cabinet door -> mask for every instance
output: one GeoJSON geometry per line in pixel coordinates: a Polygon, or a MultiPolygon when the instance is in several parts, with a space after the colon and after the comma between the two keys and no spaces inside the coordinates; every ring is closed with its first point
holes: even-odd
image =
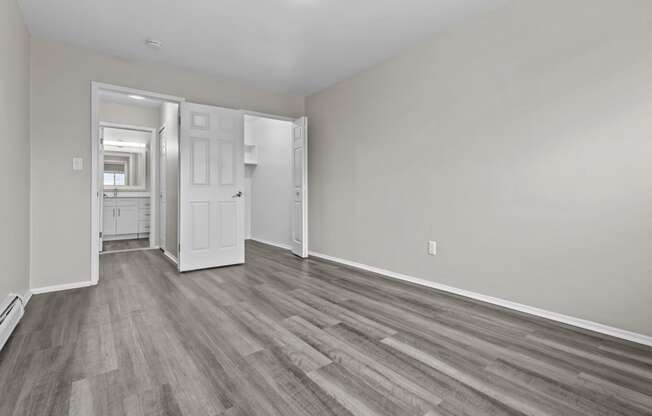
{"type": "Polygon", "coordinates": [[[138,233],[138,206],[133,206],[131,207],[116,207],[117,214],[116,231],[117,234],[134,234],[138,233]]]}
{"type": "Polygon", "coordinates": [[[116,234],[116,208],[114,208],[112,204],[110,205],[105,204],[103,208],[103,227],[102,231],[104,236],[116,234]]]}

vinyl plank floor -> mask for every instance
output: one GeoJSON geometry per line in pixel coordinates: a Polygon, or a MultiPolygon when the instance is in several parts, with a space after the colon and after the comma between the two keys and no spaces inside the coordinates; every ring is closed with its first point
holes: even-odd
{"type": "Polygon", "coordinates": [[[137,249],[143,249],[149,247],[150,243],[148,238],[143,238],[139,239],[116,240],[106,241],[103,242],[103,252],[105,253],[115,251],[137,249]]]}
{"type": "MultiPolygon", "coordinates": [[[[287,251],[259,243],[247,242],[247,264],[181,274],[156,250],[107,253],[100,258],[100,281],[97,286],[33,296],[24,318],[0,355],[0,416],[51,415],[303,416],[312,415],[362,416],[383,415],[455,416],[486,415],[575,416],[652,415],[652,348],[586,331],[317,259],[299,259],[287,251]]],[[[133,248],[109,242],[110,249],[133,248]]]]}

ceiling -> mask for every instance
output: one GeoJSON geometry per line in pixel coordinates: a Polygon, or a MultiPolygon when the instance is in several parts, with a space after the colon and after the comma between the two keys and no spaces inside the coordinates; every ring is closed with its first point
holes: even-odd
{"type": "Polygon", "coordinates": [[[131,59],[169,64],[201,71],[219,77],[300,95],[309,95],[384,60],[433,33],[440,31],[468,17],[500,5],[505,0],[183,0],[19,0],[31,33],[36,36],[54,39],[131,59]],[[160,40],[164,45],[159,51],[148,48],[143,42],[149,38],[160,40]]]}

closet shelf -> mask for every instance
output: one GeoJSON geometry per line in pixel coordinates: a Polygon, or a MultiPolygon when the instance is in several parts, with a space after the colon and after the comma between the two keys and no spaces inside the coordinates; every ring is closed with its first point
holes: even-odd
{"type": "Polygon", "coordinates": [[[256,145],[252,144],[245,144],[245,146],[244,151],[245,149],[244,160],[246,165],[257,165],[258,163],[258,150],[256,145]]]}

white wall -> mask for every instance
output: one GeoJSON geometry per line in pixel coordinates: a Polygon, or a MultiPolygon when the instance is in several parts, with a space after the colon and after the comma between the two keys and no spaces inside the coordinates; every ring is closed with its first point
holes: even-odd
{"type": "Polygon", "coordinates": [[[30,36],[23,22],[23,18],[15,0],[0,0],[0,187],[3,196],[0,205],[0,229],[3,233],[0,242],[0,302],[11,292],[26,295],[29,288],[29,221],[30,203],[29,78],[30,36]]]}
{"type": "Polygon", "coordinates": [[[652,2],[644,0],[513,1],[508,6],[468,21],[383,64],[306,99],[309,122],[310,250],[645,334],[652,335],[652,107],[652,2]],[[439,242],[439,255],[427,256],[427,240],[439,242]]]}
{"type": "Polygon", "coordinates": [[[258,149],[258,164],[253,168],[249,168],[252,173],[250,183],[250,197],[246,202],[250,205],[251,231],[251,238],[283,245],[290,245],[291,239],[292,168],[291,164],[292,148],[292,126],[290,122],[271,119],[247,116],[245,123],[245,143],[256,144],[258,149]]]}
{"type": "Polygon", "coordinates": [[[304,99],[217,79],[191,71],[159,65],[139,63],[94,52],[89,50],[40,39],[31,39],[31,129],[32,221],[31,281],[32,287],[42,287],[90,280],[90,155],[91,151],[90,132],[90,103],[91,81],[98,81],[184,97],[193,102],[292,116],[301,116],[304,112],[304,99]],[[82,157],[86,165],[83,171],[71,171],[71,161],[74,156],[82,157]]]}
{"type": "Polygon", "coordinates": [[[147,107],[122,103],[112,102],[101,98],[99,106],[99,121],[127,125],[157,129],[161,127],[160,108],[154,107],[147,107]]]}

